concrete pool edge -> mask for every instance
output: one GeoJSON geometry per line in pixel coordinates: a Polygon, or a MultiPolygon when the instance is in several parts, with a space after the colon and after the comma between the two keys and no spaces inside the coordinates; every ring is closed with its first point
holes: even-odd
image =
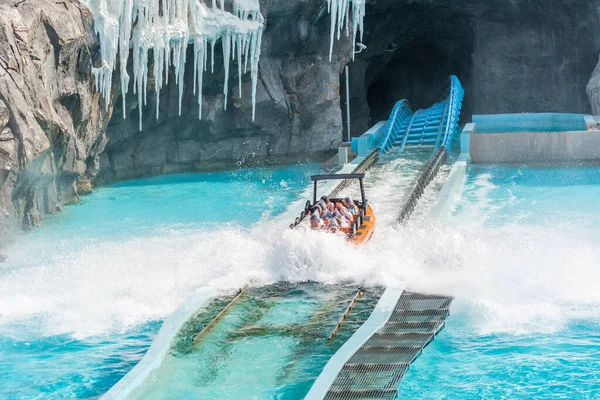
{"type": "Polygon", "coordinates": [[[387,322],[391,315],[397,302],[405,288],[393,287],[387,287],[368,319],[359,328],[329,360],[313,384],[310,390],[304,399],[307,400],[319,400],[323,399],[337,375],[343,366],[358,349],[376,332],[387,322]]]}
{"type": "Polygon", "coordinates": [[[164,321],[157,335],[143,358],[123,377],[107,392],[100,398],[104,400],[121,399],[126,399],[135,389],[141,385],[152,372],[161,365],[171,346],[172,341],[176,334],[181,328],[185,322],[191,318],[197,311],[201,307],[218,294],[218,290],[211,288],[201,288],[164,321]]]}

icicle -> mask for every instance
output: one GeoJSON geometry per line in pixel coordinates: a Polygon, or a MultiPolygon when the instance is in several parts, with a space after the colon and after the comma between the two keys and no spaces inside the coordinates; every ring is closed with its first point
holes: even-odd
{"type": "Polygon", "coordinates": [[[207,45],[207,38],[205,37],[203,37],[202,47],[203,49],[203,70],[206,71],[207,69],[207,51],[206,53],[207,45]]]}
{"type": "Polygon", "coordinates": [[[349,28],[350,22],[349,24],[350,9],[349,11],[350,6],[350,2],[348,1],[346,8],[345,17],[345,27],[346,37],[349,37],[349,28]]]}
{"type": "Polygon", "coordinates": [[[211,73],[214,73],[214,68],[215,50],[215,43],[213,39],[211,42],[211,73]]]}
{"type": "Polygon", "coordinates": [[[328,0],[328,3],[330,11],[330,24],[331,22],[330,31],[330,43],[329,60],[331,63],[332,59],[333,46],[335,35],[336,26],[337,20],[337,14],[338,8],[337,4],[339,0],[328,0]]]}
{"type": "Polygon", "coordinates": [[[244,53],[245,57],[244,66],[244,73],[247,73],[247,69],[249,56],[249,50],[252,34],[253,33],[248,33],[245,38],[245,44],[244,53]]]}
{"type": "Polygon", "coordinates": [[[231,41],[230,34],[226,33],[222,40],[223,51],[224,67],[224,91],[223,89],[224,97],[224,109],[227,110],[228,85],[229,73],[229,60],[231,49],[231,41]]]}
{"type": "Polygon", "coordinates": [[[262,38],[262,26],[256,35],[253,34],[253,45],[251,46],[252,50],[251,74],[252,82],[252,121],[254,122],[255,117],[256,101],[256,96],[258,76],[258,64],[260,55],[262,38]]]}
{"type": "Polygon", "coordinates": [[[193,70],[193,95],[196,95],[196,87],[198,71],[198,52],[200,47],[197,42],[194,45],[195,49],[194,53],[193,70]]]}
{"type": "Polygon", "coordinates": [[[239,96],[240,99],[242,96],[242,48],[241,35],[237,34],[239,35],[236,35],[237,39],[236,38],[237,44],[237,56],[238,74],[239,96]]]}
{"type": "Polygon", "coordinates": [[[199,108],[198,117],[200,121],[202,118],[202,99],[203,71],[203,67],[206,63],[206,54],[205,49],[206,45],[204,40],[201,45],[198,49],[199,57],[202,60],[198,67],[198,102],[199,108]]]}
{"type": "Polygon", "coordinates": [[[181,116],[182,106],[182,102],[184,87],[185,63],[186,59],[187,43],[187,38],[184,38],[181,43],[181,47],[179,53],[179,57],[180,59],[178,63],[180,68],[179,75],[178,85],[179,93],[179,102],[178,107],[179,105],[179,116],[181,116]]]}
{"type": "MultiPolygon", "coordinates": [[[[353,41],[356,42],[358,32],[360,32],[360,40],[362,41],[364,31],[365,1],[367,0],[327,0],[327,9],[330,14],[330,44],[329,61],[332,60],[333,47],[334,39],[337,33],[337,39],[340,40],[342,29],[346,28],[346,36],[349,36],[350,10],[352,10],[352,27],[353,41]]],[[[354,51],[352,57],[354,60],[354,51]]]]}
{"type": "Polygon", "coordinates": [[[209,43],[211,47],[211,71],[214,72],[215,46],[217,41],[222,41],[225,78],[224,86],[225,106],[227,102],[230,59],[237,59],[239,92],[241,97],[242,70],[247,73],[249,63],[253,89],[253,119],[254,115],[258,62],[264,19],[261,14],[259,0],[232,0],[233,12],[225,11],[225,0],[211,0],[212,8],[206,5],[207,0],[98,0],[80,0],[88,6],[94,18],[94,27],[100,43],[101,66],[92,68],[95,89],[106,99],[106,107],[109,108],[112,85],[112,75],[118,64],[123,105],[123,118],[127,115],[126,96],[132,79],[133,91],[138,100],[139,124],[141,129],[143,120],[142,109],[147,103],[149,73],[153,73],[156,101],[156,118],[159,118],[161,88],[169,81],[169,68],[173,66],[179,92],[179,111],[181,115],[185,77],[185,68],[187,48],[190,42],[194,45],[193,91],[198,97],[201,118],[203,72],[207,70],[209,43]],[[133,78],[127,75],[127,62],[131,55],[133,78]],[[153,50],[153,70],[149,71],[149,51],[153,50]]]}

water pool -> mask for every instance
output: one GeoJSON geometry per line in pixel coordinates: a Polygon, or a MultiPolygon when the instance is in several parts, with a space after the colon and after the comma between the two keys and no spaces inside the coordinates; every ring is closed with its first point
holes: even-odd
{"type": "MultiPolygon", "coordinates": [[[[309,176],[319,170],[315,164],[279,169],[250,169],[229,173],[174,176],[127,182],[98,190],[80,205],[74,206],[25,237],[9,251],[10,263],[0,271],[0,338],[0,372],[9,377],[0,384],[0,392],[10,398],[35,398],[94,397],[103,393],[140,360],[159,328],[161,321],[199,287],[206,286],[234,290],[253,280],[257,286],[281,281],[290,282],[314,281],[329,284],[368,282],[372,285],[431,283],[423,269],[423,261],[431,251],[431,235],[437,235],[436,229],[417,231],[418,225],[399,230],[393,223],[405,191],[431,153],[417,151],[402,159],[384,158],[366,177],[367,194],[378,216],[377,232],[372,241],[361,248],[353,248],[335,236],[283,229],[289,222],[275,218],[291,201],[309,197],[309,176]],[[201,199],[206,209],[199,212],[197,204],[201,199]],[[217,197],[205,197],[208,192],[217,197]]],[[[289,387],[281,392],[290,398],[311,386],[307,377],[299,388],[289,387]]],[[[310,379],[315,379],[319,368],[310,369],[310,379]]],[[[272,361],[281,362],[283,355],[272,361]]]]}
{"type": "Polygon", "coordinates": [[[332,341],[327,339],[350,301],[356,293],[356,285],[325,285],[312,283],[296,284],[279,283],[263,287],[250,289],[196,345],[191,340],[230,299],[226,298],[216,300],[201,310],[200,314],[188,322],[175,339],[173,347],[160,368],[153,373],[131,398],[138,399],[180,399],[184,398],[237,399],[300,399],[304,397],[330,357],[369,316],[383,290],[379,288],[368,288],[332,341]]]}
{"type": "Polygon", "coordinates": [[[46,221],[42,227],[22,237],[8,250],[9,260],[0,270],[0,397],[14,399],[92,397],[104,393],[141,359],[159,328],[162,321],[198,287],[213,284],[222,287],[240,285],[249,278],[239,271],[251,260],[254,245],[247,237],[253,223],[278,215],[305,191],[310,175],[319,171],[316,163],[282,168],[254,168],[221,173],[177,175],[130,181],[100,188],[77,205],[67,207],[65,212],[46,221]]]}
{"type": "Polygon", "coordinates": [[[434,240],[426,257],[425,272],[414,279],[413,284],[453,293],[456,297],[446,329],[426,351],[403,380],[400,395],[407,398],[598,398],[600,394],[600,334],[600,294],[596,288],[600,279],[598,233],[597,229],[600,216],[600,168],[591,165],[558,167],[490,166],[470,166],[464,191],[448,226],[430,225],[426,228],[415,228],[412,234],[423,235],[419,229],[429,229],[434,240]]]}

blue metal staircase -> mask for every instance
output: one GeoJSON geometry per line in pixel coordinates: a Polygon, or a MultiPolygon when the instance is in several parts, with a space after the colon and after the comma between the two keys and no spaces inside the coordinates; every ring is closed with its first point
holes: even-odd
{"type": "Polygon", "coordinates": [[[403,99],[395,105],[387,122],[380,148],[380,155],[396,147],[400,147],[400,152],[407,146],[433,146],[435,151],[441,146],[445,146],[447,151],[449,151],[456,135],[460,113],[464,96],[464,89],[456,76],[452,75],[449,80],[449,84],[446,98],[427,109],[413,112],[408,101],[403,99]]]}

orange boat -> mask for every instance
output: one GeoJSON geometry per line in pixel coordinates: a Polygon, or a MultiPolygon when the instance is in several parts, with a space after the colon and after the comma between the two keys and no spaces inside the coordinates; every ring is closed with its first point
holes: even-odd
{"type": "MultiPolygon", "coordinates": [[[[372,209],[365,196],[364,186],[363,182],[364,174],[333,174],[329,175],[316,175],[311,177],[314,183],[313,196],[313,202],[307,201],[304,209],[301,214],[290,227],[291,228],[303,225],[310,229],[311,225],[311,217],[316,210],[321,210],[317,197],[318,181],[324,181],[335,180],[350,181],[355,179],[359,181],[361,196],[361,201],[353,201],[358,212],[352,215],[352,219],[348,227],[342,227],[338,230],[345,234],[348,241],[358,245],[366,243],[372,236],[374,231],[376,219],[372,209]]],[[[328,232],[336,232],[338,228],[329,225],[329,221],[321,221],[314,229],[322,230],[328,232]]],[[[343,199],[334,197],[327,199],[335,205],[339,203],[343,203],[343,199]]]]}

